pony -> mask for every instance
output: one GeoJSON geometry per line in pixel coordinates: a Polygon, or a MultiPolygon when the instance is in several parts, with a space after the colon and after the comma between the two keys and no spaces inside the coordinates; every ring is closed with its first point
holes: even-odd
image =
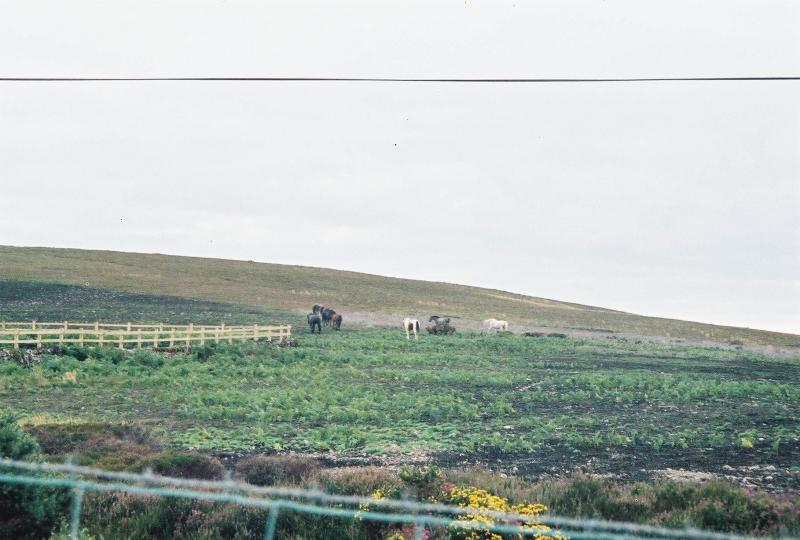
{"type": "Polygon", "coordinates": [[[340,330],[341,324],[343,319],[342,315],[337,313],[333,315],[331,322],[334,330],[340,330]]]}
{"type": "Polygon", "coordinates": [[[429,319],[429,322],[433,322],[438,325],[439,324],[449,324],[450,322],[450,318],[448,317],[440,317],[435,315],[431,315],[429,319]]]}
{"type": "Polygon", "coordinates": [[[420,327],[419,320],[408,318],[403,319],[403,326],[405,330],[407,335],[407,339],[410,339],[410,334],[413,333],[416,341],[418,338],[418,334],[420,327]]]}
{"type": "Polygon", "coordinates": [[[319,314],[324,308],[324,306],[319,304],[314,304],[313,308],[312,309],[313,314],[319,314]]]}
{"type": "Polygon", "coordinates": [[[314,328],[316,327],[319,334],[321,334],[322,322],[321,318],[318,314],[314,313],[307,314],[307,319],[312,335],[314,332],[314,328]]]}
{"type": "Polygon", "coordinates": [[[334,309],[328,308],[323,308],[320,313],[321,317],[322,317],[322,321],[325,326],[330,326],[332,318],[336,313],[334,309]]]}
{"type": "Polygon", "coordinates": [[[493,330],[497,332],[504,332],[508,331],[508,322],[503,320],[499,320],[492,318],[483,321],[483,326],[488,332],[493,330]]]}

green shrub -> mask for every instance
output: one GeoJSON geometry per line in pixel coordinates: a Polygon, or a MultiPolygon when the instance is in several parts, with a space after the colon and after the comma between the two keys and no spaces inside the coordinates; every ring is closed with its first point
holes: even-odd
{"type": "Polygon", "coordinates": [[[320,464],[318,459],[292,455],[276,456],[256,455],[245,459],[239,462],[236,467],[236,475],[250,484],[261,486],[268,486],[286,483],[299,484],[317,475],[320,469],[320,464]]]}
{"type": "Polygon", "coordinates": [[[208,344],[193,348],[194,355],[197,360],[203,362],[209,359],[217,353],[217,349],[218,347],[213,344],[208,344]]]}
{"type": "Polygon", "coordinates": [[[92,349],[85,347],[72,346],[74,347],[67,347],[63,349],[64,356],[69,356],[76,359],[76,360],[83,361],[90,357],[93,351],[92,349]]]}
{"type": "Polygon", "coordinates": [[[131,362],[149,368],[162,368],[165,362],[164,356],[155,352],[142,349],[135,351],[129,358],[131,362]]]}
{"type": "MultiPolygon", "coordinates": [[[[31,538],[49,535],[66,509],[69,499],[66,492],[62,489],[43,487],[37,487],[0,483],[0,538],[31,538]]],[[[17,417],[9,412],[2,412],[0,416],[0,457],[31,462],[41,462],[42,458],[39,447],[34,439],[20,428],[17,423],[17,417]]],[[[0,467],[0,471],[15,474],[21,474],[16,470],[0,467]]]]}
{"type": "Polygon", "coordinates": [[[151,469],[154,473],[164,476],[210,480],[221,480],[225,470],[223,465],[217,458],[194,453],[170,451],[145,458],[136,465],[140,469],[151,469]]]}

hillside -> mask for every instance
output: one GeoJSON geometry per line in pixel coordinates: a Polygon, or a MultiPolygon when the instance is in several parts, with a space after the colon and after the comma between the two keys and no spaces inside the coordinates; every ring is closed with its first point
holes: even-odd
{"type": "Polygon", "coordinates": [[[745,343],[782,346],[800,346],[800,336],[796,335],[642,316],[613,310],[522,295],[503,291],[445,283],[393,278],[353,272],[298,266],[203,258],[88,250],[0,246],[0,278],[8,280],[38,280],[150,295],[161,295],[272,310],[307,310],[315,302],[332,305],[344,311],[420,315],[438,313],[477,321],[487,317],[505,318],[518,325],[586,330],[726,342],[737,340],[745,343]]]}

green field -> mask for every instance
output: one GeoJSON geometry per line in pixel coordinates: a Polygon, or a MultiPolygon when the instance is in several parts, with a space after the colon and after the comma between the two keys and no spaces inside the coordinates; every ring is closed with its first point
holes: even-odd
{"type": "MultiPolygon", "coordinates": [[[[46,460],[62,460],[70,456],[87,465],[135,472],[158,463],[162,474],[221,476],[225,468],[246,480],[248,458],[300,456],[304,474],[280,482],[364,495],[398,486],[397,466],[422,463],[442,466],[448,483],[482,487],[517,501],[543,501],[558,515],[592,517],[773,535],[800,530],[800,372],[797,357],[761,354],[745,347],[693,345],[650,341],[607,332],[590,339],[458,331],[454,336],[423,335],[409,342],[400,328],[365,328],[346,324],[344,331],[309,335],[300,310],[289,304],[229,303],[198,295],[167,295],[84,284],[84,276],[69,283],[0,277],[0,320],[163,321],[173,323],[292,323],[295,327],[293,348],[254,342],[212,345],[178,353],[87,348],[0,353],[0,411],[19,415],[19,423],[40,442],[46,460]]],[[[186,538],[263,538],[264,514],[208,504],[140,500],[112,495],[87,498],[83,520],[107,538],[172,538],[177,530],[186,538]]],[[[285,532],[295,538],[384,538],[388,534],[353,523],[301,520],[281,522],[285,532]]]]}
{"type": "Polygon", "coordinates": [[[402,330],[353,328],[309,336],[298,312],[80,286],[0,279],[0,319],[157,321],[174,322],[290,322],[296,325],[297,347],[282,349],[263,344],[224,345],[167,357],[149,351],[73,350],[62,356],[44,356],[40,364],[25,368],[10,360],[0,361],[0,402],[38,423],[137,422],[151,427],[171,445],[214,452],[294,451],[308,453],[331,453],[332,459],[412,460],[421,457],[444,463],[494,463],[527,474],[560,474],[583,468],[640,479],[667,468],[684,468],[752,477],[752,482],[774,488],[797,488],[800,459],[800,375],[797,359],[772,357],[741,349],[651,343],[608,335],[603,339],[581,339],[459,332],[450,337],[422,335],[420,341],[407,341],[402,330]],[[776,466],[772,481],[759,481],[759,472],[745,467],[776,466]],[[74,371],[77,383],[63,381],[64,373],[74,371]]]}
{"type": "MultiPolygon", "coordinates": [[[[533,297],[502,291],[452,284],[392,278],[360,273],[317,268],[227,260],[103,251],[0,246],[0,278],[43,281],[86,286],[132,293],[175,297],[248,306],[244,309],[290,310],[299,313],[307,312],[312,304],[319,302],[336,307],[340,312],[368,312],[393,315],[392,322],[399,314],[423,317],[432,313],[449,315],[469,320],[480,320],[490,317],[509,320],[515,325],[614,332],[640,335],[790,347],[800,347],[800,336],[796,335],[643,316],[602,308],[533,297]]],[[[0,303],[0,318],[11,316],[0,303]]]]}
{"type": "Polygon", "coordinates": [[[401,331],[358,330],[299,337],[297,348],[279,348],[266,344],[223,345],[169,357],[146,351],[133,352],[72,350],[67,356],[45,356],[39,364],[26,369],[13,362],[0,362],[0,401],[36,424],[100,422],[144,424],[174,446],[212,451],[266,452],[285,451],[330,453],[332,460],[374,457],[401,461],[422,455],[442,464],[484,463],[529,474],[565,474],[588,464],[594,472],[609,472],[633,479],[649,477],[657,470],[685,467],[715,473],[746,474],[759,484],[758,472],[746,468],[754,465],[777,466],[767,487],[797,489],[800,460],[800,375],[796,362],[716,349],[608,341],[469,334],[451,337],[425,336],[419,342],[407,341],[401,331]],[[67,372],[75,372],[75,382],[64,379],[67,372]]]}

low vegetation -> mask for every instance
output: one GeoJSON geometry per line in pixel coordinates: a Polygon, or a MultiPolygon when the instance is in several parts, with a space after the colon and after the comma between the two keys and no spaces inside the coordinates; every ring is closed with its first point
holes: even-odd
{"type": "Polygon", "coordinates": [[[65,356],[46,355],[29,368],[12,361],[0,362],[0,401],[24,415],[25,421],[43,423],[136,422],[153,427],[168,445],[204,451],[324,452],[332,459],[403,456],[424,453],[439,464],[504,462],[512,471],[526,474],[564,472],[590,463],[593,470],[639,479],[661,469],[692,467],[729,476],[746,475],[758,486],[758,471],[745,474],[743,467],[763,467],[771,486],[781,489],[796,488],[800,442],[800,378],[795,361],[770,358],[743,351],[624,342],[460,333],[408,342],[401,331],[361,330],[297,338],[297,347],[277,348],[267,344],[211,345],[196,352],[165,355],[143,350],[124,352],[111,349],[73,349],[65,356]]]}
{"type": "Polygon", "coordinates": [[[93,321],[114,322],[132,321],[142,323],[148,322],[212,324],[285,323],[299,320],[297,314],[282,310],[274,310],[250,306],[234,306],[230,304],[175,297],[117,291],[84,285],[71,285],[49,282],[37,282],[13,280],[0,277],[0,321],[58,321],[89,322],[93,321]]]}
{"type": "MultiPolygon", "coordinates": [[[[513,324],[558,328],[569,328],[699,340],[800,347],[800,338],[796,335],[641,316],[608,309],[528,296],[502,291],[444,283],[392,278],[360,273],[296,266],[201,258],[86,250],[0,246],[0,275],[7,279],[54,282],[131,292],[237,304],[252,309],[308,310],[315,302],[335,307],[342,312],[354,311],[417,315],[440,313],[477,321],[490,317],[508,320],[513,324]]],[[[0,302],[0,320],[4,308],[0,302]]]]}
{"type": "MultiPolygon", "coordinates": [[[[543,504],[555,515],[600,518],[762,535],[800,534],[800,376],[797,360],[767,356],[750,351],[617,339],[573,339],[560,332],[481,334],[460,330],[450,335],[427,334],[409,342],[401,329],[351,329],[319,335],[296,333],[291,348],[262,343],[208,344],[186,353],[70,347],[40,351],[25,349],[0,355],[0,455],[61,462],[69,456],[78,463],[119,471],[145,471],[190,478],[219,479],[229,475],[254,484],[320,487],[332,493],[406,497],[530,509],[533,526],[543,504]]],[[[0,319],[94,319],[180,322],[303,322],[299,313],[100,289],[90,286],[0,280],[0,319]]],[[[86,497],[82,518],[85,538],[263,538],[265,512],[223,504],[111,494],[86,497]]],[[[69,537],[63,520],[68,500],[61,491],[0,486],[0,537],[69,537]],[[2,513],[11,503],[24,521],[2,513]]],[[[349,520],[319,519],[286,512],[279,522],[280,538],[408,538],[412,531],[349,520]]]]}
{"type": "MultiPolygon", "coordinates": [[[[478,510],[512,510],[532,516],[527,525],[537,527],[537,517],[547,510],[560,516],[620,520],[678,528],[690,526],[709,530],[768,536],[800,534],[800,505],[797,498],[738,487],[728,482],[710,481],[698,484],[665,480],[649,482],[621,483],[613,479],[574,475],[563,479],[532,482],[483,468],[455,469],[405,466],[396,471],[377,467],[322,467],[319,459],[295,455],[252,455],[231,466],[234,477],[255,484],[323,489],[334,494],[444,502],[471,507],[478,510]]],[[[119,493],[89,494],[85,499],[80,521],[84,540],[122,538],[263,539],[266,511],[233,505],[177,499],[133,496],[119,493]]],[[[140,471],[156,462],[168,465],[158,471],[181,477],[207,479],[220,462],[194,453],[174,450],[165,452],[160,442],[133,425],[64,425],[27,427],[30,432],[49,442],[47,458],[56,459],[104,436],[107,448],[119,447],[120,442],[137,444],[136,462],[117,470],[140,471]]],[[[413,529],[364,521],[314,517],[284,511],[278,523],[278,538],[377,539],[413,537],[413,529]]],[[[482,531],[470,537],[455,529],[433,529],[429,538],[501,538],[482,531]]],[[[108,453],[82,454],[85,465],[108,466],[108,453]]],[[[50,513],[47,523],[52,528],[63,522],[64,504],[60,505],[61,514],[50,513]]],[[[52,536],[53,540],[68,538],[65,525],[52,536]]],[[[489,523],[489,516],[468,517],[463,518],[489,523]]],[[[27,437],[16,427],[17,437],[27,437]]]]}
{"type": "MultiPolygon", "coordinates": [[[[65,491],[42,487],[26,487],[12,484],[0,483],[0,538],[39,538],[47,536],[65,512],[69,500],[65,491]]],[[[31,462],[41,462],[42,458],[39,446],[33,438],[19,427],[16,416],[7,411],[0,411],[0,457],[31,462]]],[[[8,469],[0,466],[0,473],[9,473],[8,469]]]]}

